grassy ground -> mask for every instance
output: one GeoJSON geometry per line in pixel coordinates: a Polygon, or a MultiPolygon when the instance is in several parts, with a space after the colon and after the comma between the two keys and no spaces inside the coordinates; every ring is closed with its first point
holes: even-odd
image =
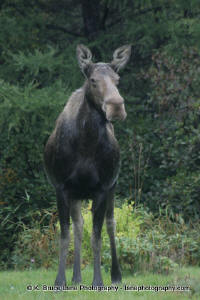
{"type": "MultiPolygon", "coordinates": [[[[118,291],[103,292],[85,291],[80,291],[78,285],[77,287],[78,291],[72,291],[56,293],[51,291],[43,291],[41,286],[45,285],[51,286],[53,283],[57,272],[50,270],[42,270],[44,269],[25,271],[4,271],[0,272],[0,300],[12,300],[39,299],[43,300],[46,299],[51,300],[58,299],[70,299],[91,300],[105,299],[109,296],[109,300],[116,299],[122,299],[155,300],[159,299],[168,300],[188,300],[190,299],[195,300],[200,299],[200,268],[196,268],[183,268],[172,274],[167,276],[155,274],[145,274],[133,276],[129,275],[123,276],[123,283],[118,286],[118,291]],[[152,291],[142,291],[138,292],[132,291],[124,291],[124,284],[131,286],[169,286],[167,285],[176,286],[190,286],[190,292],[166,292],[162,291],[158,292],[152,291]],[[27,288],[28,284],[33,286],[38,285],[39,291],[28,291],[27,288]]],[[[92,268],[88,267],[82,271],[83,285],[90,286],[92,281],[92,268]]],[[[111,286],[110,275],[102,270],[103,272],[104,286],[111,286]]],[[[71,282],[72,270],[66,272],[68,280],[68,286],[72,286],[71,282]]]]}

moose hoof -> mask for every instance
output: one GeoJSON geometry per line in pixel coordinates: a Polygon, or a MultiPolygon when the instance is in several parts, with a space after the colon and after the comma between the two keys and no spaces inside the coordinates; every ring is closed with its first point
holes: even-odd
{"type": "Polygon", "coordinates": [[[114,274],[111,275],[111,278],[112,284],[118,284],[122,282],[122,277],[120,269],[119,271],[114,273],[114,274]]]}
{"type": "Polygon", "coordinates": [[[59,288],[57,290],[57,291],[61,291],[63,287],[67,286],[66,285],[66,281],[65,277],[58,275],[55,281],[54,286],[55,287],[59,288]]]}

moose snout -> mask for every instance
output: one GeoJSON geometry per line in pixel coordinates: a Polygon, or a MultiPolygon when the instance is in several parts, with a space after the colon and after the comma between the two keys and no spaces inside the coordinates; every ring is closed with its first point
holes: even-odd
{"type": "Polygon", "coordinates": [[[125,109],[124,103],[124,99],[121,97],[117,97],[119,98],[109,98],[105,100],[105,109],[104,109],[106,113],[106,117],[108,121],[120,120],[124,120],[125,119],[127,115],[125,109]]]}

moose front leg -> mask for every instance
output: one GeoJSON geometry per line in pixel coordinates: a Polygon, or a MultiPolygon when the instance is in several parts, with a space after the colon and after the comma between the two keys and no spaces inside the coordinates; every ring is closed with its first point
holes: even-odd
{"type": "Polygon", "coordinates": [[[81,245],[82,241],[83,225],[83,218],[81,214],[81,201],[77,201],[79,200],[72,202],[71,207],[71,215],[73,223],[74,239],[74,259],[73,276],[72,281],[75,283],[79,283],[82,281],[81,274],[81,266],[80,268],[81,262],[81,245]]]}
{"type": "Polygon", "coordinates": [[[120,283],[122,279],[122,277],[121,272],[118,260],[116,251],[115,238],[115,229],[114,210],[114,187],[110,192],[107,204],[106,218],[107,232],[109,236],[110,242],[111,251],[112,261],[111,274],[111,278],[112,284],[120,283]]]}
{"type": "Polygon", "coordinates": [[[70,233],[69,229],[70,225],[70,202],[65,191],[61,189],[57,189],[56,192],[57,200],[57,204],[59,216],[61,234],[60,235],[60,247],[59,266],[58,273],[55,282],[55,286],[65,286],[66,284],[65,270],[67,253],[70,241],[70,233]]]}
{"type": "Polygon", "coordinates": [[[103,282],[101,272],[101,233],[105,214],[106,210],[106,202],[107,196],[104,192],[99,195],[94,199],[92,208],[93,220],[93,224],[92,237],[91,239],[93,251],[94,263],[94,267],[93,280],[92,285],[97,286],[103,286],[103,282]]]}

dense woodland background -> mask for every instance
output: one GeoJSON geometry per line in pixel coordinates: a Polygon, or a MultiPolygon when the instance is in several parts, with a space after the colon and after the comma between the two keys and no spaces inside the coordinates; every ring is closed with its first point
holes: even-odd
{"type": "Polygon", "coordinates": [[[114,49],[127,43],[132,45],[132,54],[129,64],[121,74],[120,91],[125,99],[128,116],[125,122],[115,124],[116,135],[121,147],[121,170],[118,182],[116,197],[119,205],[127,198],[139,205],[142,204],[156,215],[162,210],[169,210],[172,216],[182,215],[186,222],[198,220],[200,212],[200,71],[200,0],[38,0],[1,0],[0,5],[0,221],[0,253],[1,261],[7,261],[23,224],[28,225],[42,209],[55,209],[55,197],[53,188],[47,182],[43,167],[43,149],[49,135],[54,127],[55,121],[73,90],[80,87],[84,80],[76,61],[75,50],[78,43],[86,44],[94,54],[94,60],[110,62],[114,49]]]}

